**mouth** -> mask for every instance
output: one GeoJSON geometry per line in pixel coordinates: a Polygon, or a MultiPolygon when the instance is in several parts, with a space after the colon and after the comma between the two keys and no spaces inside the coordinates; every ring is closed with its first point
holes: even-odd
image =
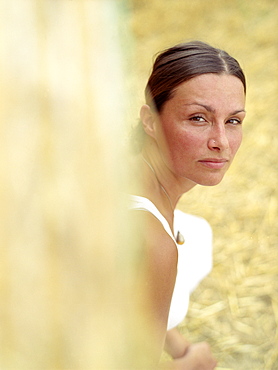
{"type": "Polygon", "coordinates": [[[208,159],[199,160],[198,162],[207,167],[211,169],[222,169],[229,161],[227,159],[223,159],[207,158],[208,159]]]}

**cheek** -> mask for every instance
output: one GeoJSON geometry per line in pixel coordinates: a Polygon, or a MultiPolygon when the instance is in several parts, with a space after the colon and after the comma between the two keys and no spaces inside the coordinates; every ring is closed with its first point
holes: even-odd
{"type": "Polygon", "coordinates": [[[186,153],[186,158],[192,158],[196,156],[203,146],[204,144],[200,135],[195,134],[190,132],[186,132],[183,130],[174,130],[166,133],[166,138],[168,146],[169,152],[169,156],[174,160],[182,159],[184,162],[186,153]]]}
{"type": "Polygon", "coordinates": [[[169,144],[179,146],[177,147],[182,147],[186,149],[191,149],[196,147],[196,145],[197,145],[201,146],[205,140],[205,135],[202,133],[195,130],[186,129],[181,127],[178,125],[173,125],[170,127],[165,126],[164,131],[166,139],[169,144]]]}
{"type": "Polygon", "coordinates": [[[233,135],[230,139],[230,147],[233,154],[235,155],[239,148],[241,144],[242,140],[242,132],[238,133],[237,135],[233,135]]]}

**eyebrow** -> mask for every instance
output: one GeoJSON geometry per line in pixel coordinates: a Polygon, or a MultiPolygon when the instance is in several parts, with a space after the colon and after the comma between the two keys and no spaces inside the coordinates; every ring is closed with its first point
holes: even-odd
{"type": "MultiPolygon", "coordinates": [[[[195,105],[200,106],[206,109],[208,112],[215,113],[215,109],[214,109],[210,106],[204,104],[198,103],[187,103],[189,104],[184,104],[188,106],[195,105]]],[[[244,113],[242,112],[246,113],[245,109],[240,109],[235,111],[229,114],[234,115],[238,113],[244,113]]]]}

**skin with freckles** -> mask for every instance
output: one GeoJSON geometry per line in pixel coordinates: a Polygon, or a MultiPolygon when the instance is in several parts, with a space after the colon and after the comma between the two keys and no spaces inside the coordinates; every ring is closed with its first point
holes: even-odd
{"type": "Polygon", "coordinates": [[[245,95],[242,82],[236,77],[228,74],[204,74],[193,78],[179,85],[174,92],[172,98],[166,102],[160,114],[155,113],[147,106],[142,107],[141,114],[146,133],[154,139],[156,148],[154,146],[145,149],[152,151],[152,156],[155,154],[158,171],[164,182],[170,194],[172,188],[177,194],[172,194],[173,202],[176,203],[180,195],[197,184],[211,186],[219,183],[230,165],[241,143],[242,137],[242,122],[245,116],[245,95]]]}

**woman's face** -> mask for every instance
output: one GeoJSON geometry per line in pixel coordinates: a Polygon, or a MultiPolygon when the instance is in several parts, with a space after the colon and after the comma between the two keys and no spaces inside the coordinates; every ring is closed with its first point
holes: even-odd
{"type": "Polygon", "coordinates": [[[242,137],[242,122],[245,116],[245,97],[243,84],[237,77],[224,74],[204,74],[191,79],[179,85],[174,92],[172,98],[166,102],[156,121],[155,130],[155,137],[161,157],[168,168],[172,171],[175,176],[180,177],[201,185],[215,185],[220,182],[231,163],[241,143],[242,137]]]}

